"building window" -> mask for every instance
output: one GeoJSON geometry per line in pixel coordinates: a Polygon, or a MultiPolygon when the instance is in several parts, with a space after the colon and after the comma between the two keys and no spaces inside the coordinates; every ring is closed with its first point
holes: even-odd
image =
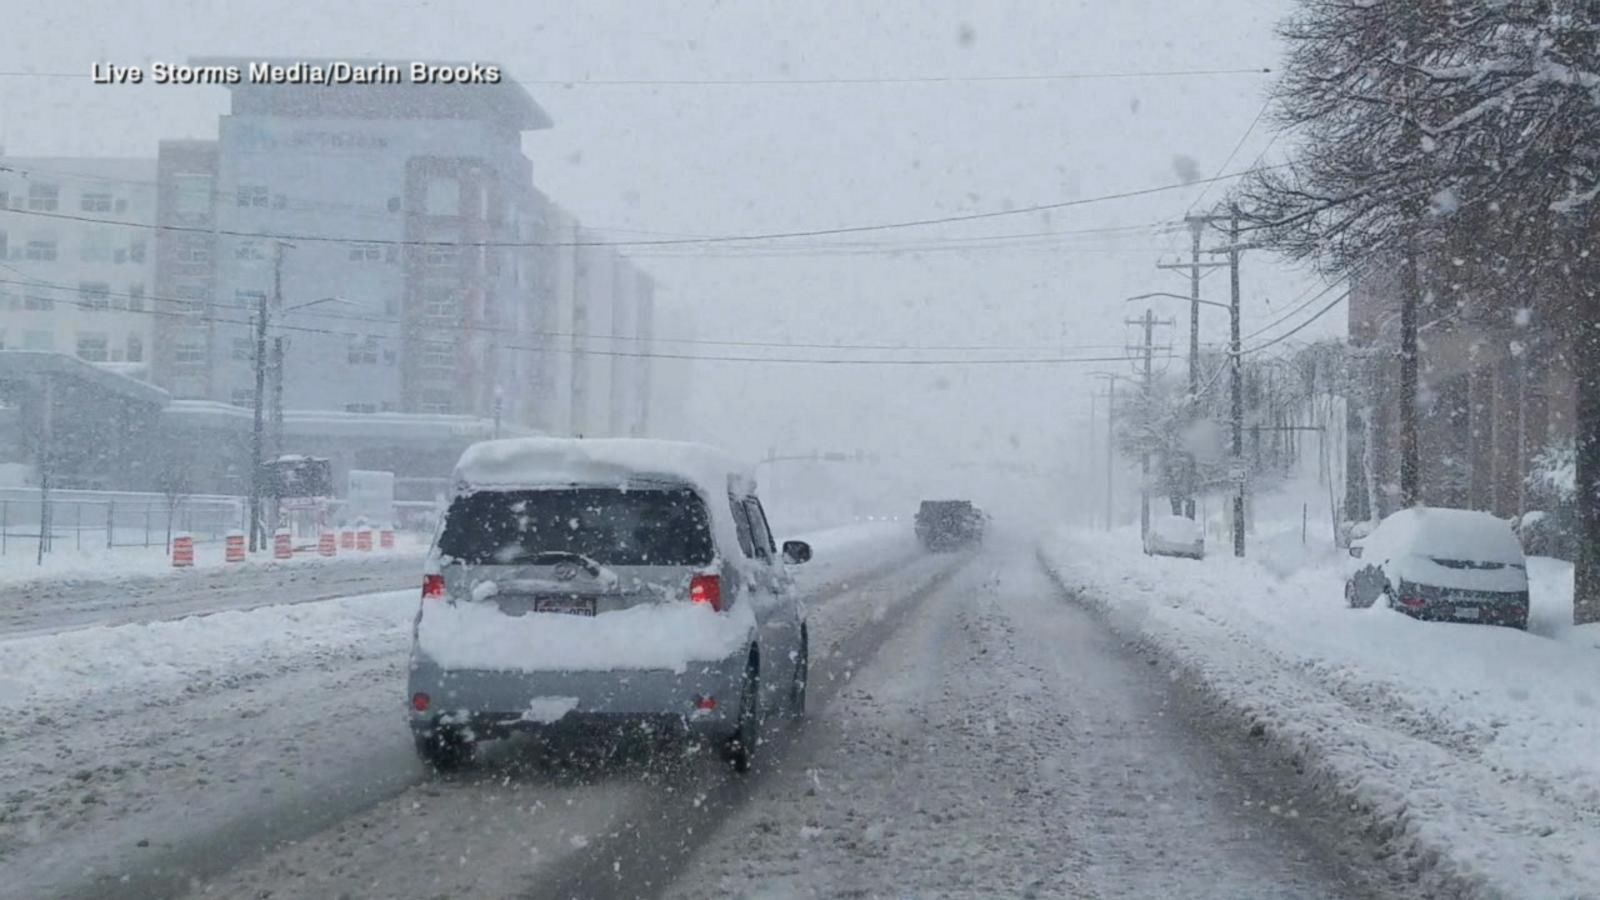
{"type": "Polygon", "coordinates": [[[267,208],[271,201],[270,194],[266,186],[260,185],[239,185],[236,195],[237,206],[244,207],[267,208]]]}
{"type": "Polygon", "coordinates": [[[352,365],[376,365],[378,361],[378,339],[372,336],[368,336],[363,339],[352,342],[348,348],[348,363],[352,365]]]}
{"type": "Polygon", "coordinates": [[[211,260],[211,254],[209,245],[203,238],[184,242],[179,245],[175,254],[178,261],[186,263],[199,264],[208,264],[211,260]]]}
{"type": "Polygon", "coordinates": [[[51,237],[30,239],[25,254],[26,259],[33,261],[54,261],[57,257],[57,244],[55,238],[51,237]]]}
{"type": "Polygon", "coordinates": [[[85,212],[111,212],[113,208],[113,199],[110,193],[85,193],[81,195],[80,209],[85,212]]]}
{"type": "Polygon", "coordinates": [[[234,338],[232,342],[232,359],[239,361],[251,361],[254,357],[254,341],[249,338],[234,338]]]}
{"type": "Polygon", "coordinates": [[[121,198],[117,198],[115,201],[115,211],[118,213],[125,213],[128,208],[128,200],[121,198]]]}
{"type": "Polygon", "coordinates": [[[282,194],[275,194],[273,198],[273,209],[283,210],[287,207],[286,195],[282,194]]]}
{"type": "Polygon", "coordinates": [[[110,289],[108,284],[100,282],[80,282],[78,290],[79,296],[79,307],[87,311],[105,311],[110,309],[110,289]]]}
{"type": "Polygon", "coordinates": [[[376,244],[351,244],[348,252],[350,261],[365,262],[375,262],[382,261],[384,256],[382,247],[376,244]]]}
{"type": "Polygon", "coordinates": [[[0,190],[0,209],[7,209],[10,205],[10,201],[9,192],[6,190],[0,190]]]}
{"type": "Polygon", "coordinates": [[[34,182],[29,185],[28,206],[29,211],[56,211],[59,206],[59,187],[54,184],[39,182],[34,182]]]}
{"type": "Polygon", "coordinates": [[[49,351],[54,349],[54,333],[46,330],[35,330],[33,331],[24,331],[22,339],[22,349],[28,350],[49,351]]]}
{"type": "Polygon", "coordinates": [[[202,331],[189,330],[177,336],[174,343],[174,362],[182,364],[204,363],[206,356],[206,336],[202,331]]]}
{"type": "Polygon", "coordinates": [[[77,338],[77,356],[81,359],[91,362],[104,362],[108,360],[108,340],[106,335],[102,333],[80,333],[77,338]]]}
{"type": "Polygon", "coordinates": [[[397,213],[401,211],[401,198],[397,196],[388,198],[387,205],[388,212],[397,213]]]}
{"type": "Polygon", "coordinates": [[[202,222],[209,218],[212,202],[212,179],[210,175],[196,174],[174,175],[174,212],[179,219],[202,222]]]}
{"type": "Polygon", "coordinates": [[[93,228],[84,232],[80,248],[80,260],[86,262],[105,262],[112,260],[112,236],[109,230],[102,228],[93,228]]]}
{"type": "Polygon", "coordinates": [[[460,186],[458,180],[442,177],[435,177],[428,180],[426,191],[426,208],[429,214],[440,216],[454,216],[460,214],[460,186]]]}
{"type": "Polygon", "coordinates": [[[426,248],[425,257],[426,264],[430,266],[453,267],[459,265],[459,247],[452,245],[431,244],[426,248]]]}
{"type": "Polygon", "coordinates": [[[455,288],[428,287],[424,295],[423,312],[426,317],[453,318],[458,314],[459,306],[456,299],[455,288]]]}
{"type": "Polygon", "coordinates": [[[237,260],[251,262],[266,260],[266,256],[260,241],[246,239],[238,243],[235,248],[235,256],[237,260]]]}
{"type": "Polygon", "coordinates": [[[246,309],[256,310],[265,299],[266,295],[264,291],[254,290],[235,290],[235,306],[246,309]]]}
{"type": "Polygon", "coordinates": [[[146,260],[146,240],[143,238],[135,238],[130,243],[128,249],[128,258],[131,262],[142,263],[146,260]]]}
{"type": "Polygon", "coordinates": [[[248,408],[253,408],[255,403],[254,388],[238,388],[231,391],[230,401],[231,405],[248,408]]]}
{"type": "Polygon", "coordinates": [[[180,285],[175,288],[175,305],[180,311],[189,312],[197,312],[203,309],[209,302],[209,297],[205,287],[192,285],[180,285]]]}
{"type": "Polygon", "coordinates": [[[145,291],[143,283],[134,283],[129,286],[127,296],[127,310],[135,312],[142,312],[145,308],[145,291]]]}
{"type": "MultiPolygon", "coordinates": [[[[5,261],[8,257],[8,241],[6,232],[0,229],[0,261],[5,261]]],[[[4,209],[3,204],[0,204],[0,209],[4,209]]]]}
{"type": "Polygon", "coordinates": [[[143,350],[142,339],[137,335],[130,335],[127,337],[126,350],[126,360],[129,362],[143,362],[143,350]]]}
{"type": "Polygon", "coordinates": [[[55,306],[54,298],[47,295],[32,293],[27,293],[24,298],[24,309],[34,311],[50,311],[54,310],[55,306]]]}
{"type": "Polygon", "coordinates": [[[368,403],[353,403],[345,405],[345,410],[352,413],[371,414],[376,413],[378,409],[376,404],[368,403]]]}

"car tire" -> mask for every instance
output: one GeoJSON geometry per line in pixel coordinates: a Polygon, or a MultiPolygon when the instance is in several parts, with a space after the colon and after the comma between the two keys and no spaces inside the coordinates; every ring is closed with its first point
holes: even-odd
{"type": "Polygon", "coordinates": [[[1346,580],[1344,587],[1344,595],[1348,608],[1354,609],[1359,608],[1359,604],[1354,584],[1353,582],[1346,580]]]}
{"type": "Polygon", "coordinates": [[[470,762],[474,755],[475,743],[458,728],[447,726],[436,726],[430,729],[414,731],[416,753],[424,763],[441,773],[458,770],[470,762]]]}
{"type": "Polygon", "coordinates": [[[741,692],[741,697],[736,729],[727,741],[725,756],[736,772],[746,773],[752,768],[760,727],[759,700],[760,696],[759,673],[753,658],[746,672],[741,692]]]}
{"type": "Polygon", "coordinates": [[[806,712],[806,701],[809,670],[808,633],[802,628],[802,638],[795,666],[795,670],[790,692],[789,712],[792,720],[802,720],[806,712]]]}

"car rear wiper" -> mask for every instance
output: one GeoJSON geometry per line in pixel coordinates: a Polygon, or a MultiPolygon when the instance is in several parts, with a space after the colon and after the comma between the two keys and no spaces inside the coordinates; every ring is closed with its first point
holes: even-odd
{"type": "Polygon", "coordinates": [[[607,568],[590,557],[579,553],[567,551],[538,551],[527,554],[519,554],[503,561],[508,564],[547,565],[557,565],[564,562],[578,564],[591,577],[600,578],[607,568]]]}

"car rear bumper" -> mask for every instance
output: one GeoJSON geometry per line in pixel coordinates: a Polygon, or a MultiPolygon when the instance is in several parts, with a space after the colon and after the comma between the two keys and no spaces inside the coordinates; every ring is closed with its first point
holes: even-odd
{"type": "Polygon", "coordinates": [[[1419,619],[1430,621],[1477,622],[1487,624],[1524,627],[1528,621],[1529,609],[1527,602],[1520,599],[1501,600],[1443,601],[1431,601],[1421,606],[1396,605],[1398,610],[1419,619]]]}
{"type": "Polygon", "coordinates": [[[466,725],[486,736],[596,720],[629,719],[672,721],[692,730],[727,731],[734,728],[747,661],[741,653],[721,660],[691,663],[684,671],[629,669],[606,671],[551,671],[521,672],[443,669],[428,658],[413,654],[407,688],[409,719],[414,730],[428,731],[442,724],[466,725]],[[427,710],[419,712],[412,701],[418,694],[428,695],[427,710]],[[701,708],[703,698],[715,700],[714,708],[701,708]]]}

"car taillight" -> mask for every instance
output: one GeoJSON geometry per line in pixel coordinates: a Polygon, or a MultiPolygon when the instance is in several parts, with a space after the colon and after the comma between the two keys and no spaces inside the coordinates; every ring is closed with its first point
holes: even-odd
{"type": "Polygon", "coordinates": [[[1419,608],[1425,606],[1427,602],[1423,596],[1415,594],[1402,593],[1398,599],[1399,604],[1408,608],[1419,608]]]}
{"type": "Polygon", "coordinates": [[[722,612],[720,577],[716,575],[694,575],[691,581],[690,588],[690,599],[693,603],[709,605],[713,611],[722,612]]]}
{"type": "Polygon", "coordinates": [[[445,582],[442,575],[430,574],[424,576],[422,591],[422,598],[427,599],[442,599],[445,595],[445,582]]]}

